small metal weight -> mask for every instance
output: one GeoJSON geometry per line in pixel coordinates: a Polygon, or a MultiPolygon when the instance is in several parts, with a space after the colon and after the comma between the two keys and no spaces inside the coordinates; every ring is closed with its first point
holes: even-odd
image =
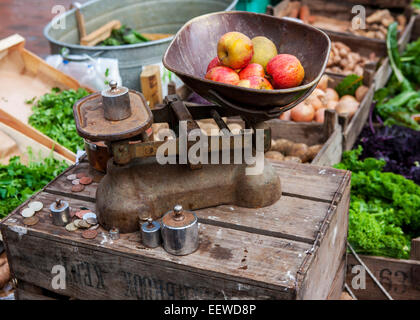
{"type": "Polygon", "coordinates": [[[52,217],[53,224],[59,226],[64,226],[70,223],[71,219],[69,207],[69,203],[65,201],[58,199],[50,205],[50,209],[52,217]]]}
{"type": "Polygon", "coordinates": [[[120,237],[119,229],[117,228],[111,228],[109,231],[109,235],[110,239],[114,240],[118,240],[120,237]]]}
{"type": "Polygon", "coordinates": [[[154,248],[160,246],[161,244],[161,237],[160,226],[159,222],[151,220],[153,218],[149,218],[145,223],[141,224],[141,229],[142,243],[146,246],[150,248],[154,248]]]}
{"type": "Polygon", "coordinates": [[[176,205],[174,209],[165,214],[162,219],[162,231],[161,229],[164,249],[169,253],[175,255],[186,255],[192,253],[197,249],[199,245],[198,224],[198,220],[196,215],[194,212],[183,210],[182,206],[176,205]]]}
{"type": "Polygon", "coordinates": [[[104,112],[104,117],[108,120],[115,121],[119,121],[128,118],[131,114],[130,100],[128,88],[124,87],[118,87],[116,81],[112,80],[109,82],[110,88],[101,92],[102,97],[102,101],[104,112]]]}

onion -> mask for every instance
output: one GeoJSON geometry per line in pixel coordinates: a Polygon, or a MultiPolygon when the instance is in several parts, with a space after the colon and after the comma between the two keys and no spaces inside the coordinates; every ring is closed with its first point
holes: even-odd
{"type": "Polygon", "coordinates": [[[334,101],[332,100],[328,102],[326,108],[330,110],[335,110],[338,103],[338,101],[334,101]]]}
{"type": "Polygon", "coordinates": [[[369,89],[365,86],[363,85],[358,87],[355,93],[355,96],[357,101],[361,102],[368,91],[369,89]]]}
{"type": "Polygon", "coordinates": [[[355,98],[351,96],[347,95],[341,98],[336,107],[336,110],[338,114],[348,114],[349,118],[351,118],[356,112],[358,108],[359,104],[355,98]]]}
{"type": "Polygon", "coordinates": [[[325,112],[326,108],[321,108],[323,109],[318,109],[315,113],[315,121],[319,123],[323,123],[324,121],[325,112]]]}
{"type": "Polygon", "coordinates": [[[328,88],[325,90],[325,94],[324,97],[327,103],[330,101],[339,101],[339,96],[337,92],[333,89],[332,88],[328,88]]]}
{"type": "Polygon", "coordinates": [[[291,118],[293,121],[300,122],[309,122],[313,120],[315,113],[313,107],[309,105],[304,102],[303,102],[294,107],[291,111],[291,118]]]}
{"type": "Polygon", "coordinates": [[[328,86],[328,82],[329,78],[327,75],[323,75],[320,80],[317,86],[317,88],[318,88],[324,91],[326,90],[328,86]]]}
{"type": "Polygon", "coordinates": [[[291,119],[291,110],[288,110],[284,112],[280,115],[279,119],[281,120],[290,121],[291,119]]]}
{"type": "Polygon", "coordinates": [[[318,97],[310,95],[304,102],[312,106],[314,110],[315,111],[319,109],[324,107],[323,103],[321,101],[318,97]]]}

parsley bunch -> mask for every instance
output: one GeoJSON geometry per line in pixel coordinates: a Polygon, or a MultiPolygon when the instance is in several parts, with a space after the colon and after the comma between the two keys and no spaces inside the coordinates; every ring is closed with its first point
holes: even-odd
{"type": "Polygon", "coordinates": [[[40,98],[32,108],[33,112],[29,119],[29,124],[63,146],[74,152],[83,148],[83,139],[77,134],[76,127],[73,115],[73,106],[76,101],[90,94],[85,89],[79,88],[76,92],[74,89],[61,91],[57,88],[53,88],[51,93],[47,93],[40,98]]]}
{"type": "MultiPolygon", "coordinates": [[[[0,165],[0,218],[3,218],[33,194],[41,189],[55,177],[67,168],[67,165],[65,161],[58,161],[51,156],[38,162],[30,160],[28,165],[21,164],[20,157],[16,156],[11,158],[8,165],[0,165]]],[[[29,151],[30,158],[32,158],[32,154],[30,150],[29,151]]]]}

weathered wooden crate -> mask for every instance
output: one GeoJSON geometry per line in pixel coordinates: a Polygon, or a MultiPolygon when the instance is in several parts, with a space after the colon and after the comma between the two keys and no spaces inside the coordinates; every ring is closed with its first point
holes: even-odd
{"type": "Polygon", "coordinates": [[[324,145],[318,153],[316,157],[311,161],[311,164],[325,166],[331,166],[341,161],[342,149],[342,134],[341,127],[338,123],[337,115],[334,111],[326,110],[324,123],[302,123],[290,121],[284,121],[276,119],[267,121],[271,129],[271,133],[272,139],[279,139],[281,138],[290,140],[296,143],[304,143],[309,146],[319,144],[324,145]]]}
{"type": "MultiPolygon", "coordinates": [[[[357,13],[352,13],[353,6],[363,4],[358,1],[354,1],[348,0],[339,2],[335,1],[321,0],[301,0],[300,2],[308,6],[312,15],[325,17],[325,19],[332,18],[341,20],[344,24],[350,22],[357,13]]],[[[407,22],[405,28],[399,36],[400,40],[409,37],[415,18],[413,14],[413,9],[409,6],[400,5],[398,6],[389,7],[391,14],[404,14],[407,22]]],[[[288,0],[284,0],[272,9],[274,15],[280,17],[285,16],[287,5],[290,1],[288,0]]],[[[352,34],[349,32],[345,32],[338,21],[335,26],[335,30],[323,29],[325,31],[330,35],[335,34],[352,34]]],[[[364,6],[366,16],[368,16],[376,10],[379,7],[373,3],[366,4],[370,0],[366,0],[364,6]]],[[[385,42],[385,40],[369,38],[357,35],[356,37],[360,39],[366,39],[374,41],[385,42]]]]}
{"type": "MultiPolygon", "coordinates": [[[[24,226],[19,213],[24,204],[5,219],[0,225],[13,277],[17,280],[17,298],[52,297],[71,297],[77,299],[323,299],[338,299],[342,290],[345,272],[347,221],[350,186],[350,172],[330,168],[297,164],[277,163],[273,165],[281,178],[283,195],[279,201],[270,207],[255,209],[249,209],[226,205],[196,211],[200,224],[200,248],[194,253],[183,257],[169,255],[162,248],[148,249],[141,244],[139,233],[123,234],[119,240],[110,241],[104,229],[100,228],[98,238],[91,240],[82,239],[79,231],[70,233],[63,228],[52,225],[47,207],[58,197],[69,201],[71,208],[85,207],[94,210],[97,182],[90,185],[81,193],[70,193],[71,184],[65,179],[68,174],[91,170],[85,160],[72,167],[31,198],[44,202],[44,209],[37,214],[41,222],[31,227],[24,226]],[[53,289],[51,268],[55,265],[64,265],[66,272],[66,289],[53,289]]],[[[91,172],[96,181],[101,180],[102,174],[91,172]]]]}
{"type": "Polygon", "coordinates": [[[62,146],[28,124],[28,118],[32,114],[31,105],[25,103],[25,100],[35,97],[39,98],[41,95],[51,92],[52,87],[58,87],[61,89],[77,89],[81,86],[76,80],[49,65],[43,60],[34,54],[24,48],[25,40],[20,36],[16,34],[7,38],[0,40],[0,77],[9,79],[1,84],[0,93],[2,99],[0,102],[0,121],[16,130],[21,132],[46,147],[55,151],[74,163],[76,157],[73,152],[62,146]]]}
{"type": "MultiPolygon", "coordinates": [[[[388,292],[393,299],[410,300],[420,300],[420,239],[412,240],[411,259],[406,260],[372,256],[360,256],[360,257],[377,279],[388,292]],[[418,244],[414,245],[415,241],[418,244]]],[[[351,289],[358,299],[365,300],[377,300],[386,299],[386,297],[370,277],[366,273],[366,285],[365,289],[351,289]]],[[[352,273],[353,266],[360,264],[352,254],[348,254],[348,261],[346,279],[346,284],[351,285],[353,279],[359,271],[352,273]]]]}

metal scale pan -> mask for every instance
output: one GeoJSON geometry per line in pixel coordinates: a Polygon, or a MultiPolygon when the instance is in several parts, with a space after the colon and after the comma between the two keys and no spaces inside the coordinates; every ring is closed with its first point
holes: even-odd
{"type": "Polygon", "coordinates": [[[293,107],[302,101],[314,90],[324,71],[328,60],[330,49],[330,40],[325,33],[311,26],[288,19],[281,19],[267,15],[245,12],[219,12],[201,16],[191,20],[180,29],[171,43],[164,56],[163,61],[165,67],[175,73],[188,86],[194,91],[205,98],[225,108],[234,109],[237,113],[254,122],[262,121],[277,117],[283,112],[293,107]],[[242,32],[250,38],[258,36],[264,36],[272,40],[277,47],[279,53],[286,53],[295,55],[301,62],[305,71],[305,75],[302,85],[290,89],[261,90],[241,87],[212,81],[204,78],[208,64],[217,54],[217,44],[220,37],[230,31],[242,32]]]}

